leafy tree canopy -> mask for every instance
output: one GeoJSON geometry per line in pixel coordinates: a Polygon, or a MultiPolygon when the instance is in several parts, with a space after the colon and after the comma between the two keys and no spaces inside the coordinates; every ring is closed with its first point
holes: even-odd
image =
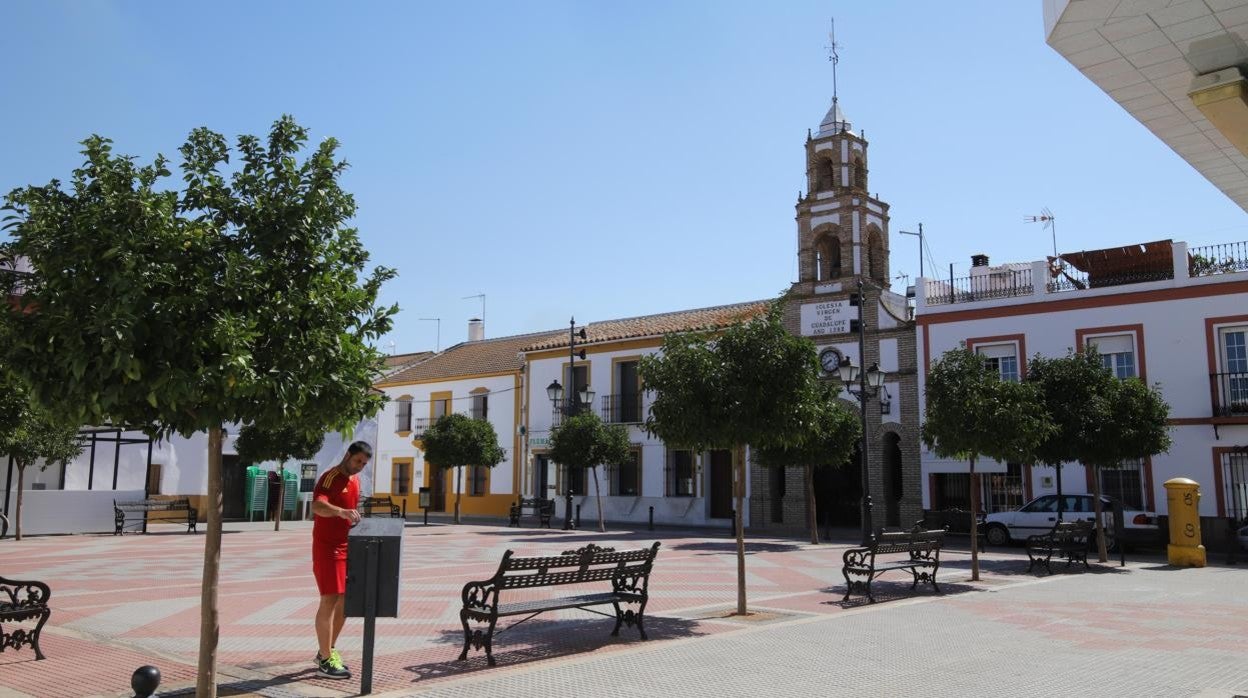
{"type": "Polygon", "coordinates": [[[81,453],[82,445],[78,438],[79,425],[66,420],[58,414],[34,402],[23,384],[10,374],[0,370],[0,393],[4,394],[0,402],[0,455],[12,457],[19,468],[25,468],[44,458],[45,464],[70,461],[81,453]]]}
{"type": "Polygon", "coordinates": [[[293,459],[308,459],[314,457],[323,445],[324,433],[319,431],[308,432],[292,425],[272,430],[264,429],[251,424],[240,429],[235,445],[236,451],[242,463],[258,463],[272,460],[280,463],[293,459]]]}
{"type": "Polygon", "coordinates": [[[1081,352],[1068,352],[1065,357],[1049,358],[1037,355],[1030,360],[1025,382],[1039,388],[1041,402],[1055,428],[1037,449],[1037,461],[1051,465],[1081,460],[1096,431],[1106,418],[1103,396],[1108,394],[1118,381],[1110,371],[1104,367],[1094,347],[1081,352]]]}
{"type": "Polygon", "coordinates": [[[595,413],[586,411],[569,417],[551,431],[550,438],[550,449],[548,454],[552,461],[571,468],[588,468],[600,465],[618,465],[628,462],[631,457],[631,446],[627,429],[621,425],[606,425],[595,413]]]}
{"type": "Polygon", "coordinates": [[[754,460],[762,465],[772,467],[841,467],[849,461],[861,436],[860,418],[838,399],[840,385],[822,384],[818,389],[817,418],[810,423],[811,428],[804,440],[794,446],[774,448],[758,448],[753,451],[754,460]]]}
{"type": "Polygon", "coordinates": [[[454,413],[439,418],[425,433],[423,440],[426,461],[440,467],[486,466],[493,467],[503,460],[505,455],[492,425],[486,420],[473,419],[463,414],[454,413]]]}
{"type": "Polygon", "coordinates": [[[1127,461],[1140,459],[1168,451],[1172,442],[1168,427],[1169,407],[1157,387],[1147,386],[1139,379],[1113,380],[1108,392],[1101,400],[1106,417],[1093,431],[1081,459],[1086,463],[1101,467],[1116,467],[1127,461]]]}

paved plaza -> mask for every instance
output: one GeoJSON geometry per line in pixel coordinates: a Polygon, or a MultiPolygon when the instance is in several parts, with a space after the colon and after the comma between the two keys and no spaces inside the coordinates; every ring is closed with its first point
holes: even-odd
{"type": "MultiPolygon", "coordinates": [[[[982,581],[971,583],[964,539],[942,555],[941,595],[909,589],[908,574],[895,572],[882,577],[874,606],[858,598],[842,603],[841,555],[849,540],[814,547],[797,540],[758,537],[749,542],[750,618],[730,617],[735,598],[735,547],[727,532],[569,532],[499,527],[408,524],[404,540],[402,617],[379,620],[373,694],[448,696],[578,696],[957,695],[1235,696],[1248,693],[1248,565],[1174,571],[1160,557],[1132,556],[1126,567],[1093,565],[1092,572],[1027,575],[1026,558],[1018,548],[987,552],[982,581]],[[641,546],[663,541],[651,580],[647,643],[628,627],[612,639],[613,621],[581,611],[550,612],[496,637],[496,669],[477,651],[466,662],[455,662],[462,640],[458,614],[463,583],[490,577],[507,548],[519,554],[551,554],[593,543],[621,548],[641,546]]],[[[142,664],[156,664],[164,674],[161,695],[193,694],[203,536],[157,525],[149,535],[47,537],[0,541],[0,576],[46,580],[51,585],[53,613],[41,643],[48,659],[36,663],[30,650],[0,652],[0,696],[127,696],[130,673],[142,664]]],[[[309,568],[310,526],[294,521],[275,534],[269,524],[228,524],[222,554],[220,667],[221,695],[354,696],[359,682],[321,679],[313,671],[315,591],[309,568]]],[[[348,664],[359,674],[362,621],[351,619],[339,645],[348,664]]]]}

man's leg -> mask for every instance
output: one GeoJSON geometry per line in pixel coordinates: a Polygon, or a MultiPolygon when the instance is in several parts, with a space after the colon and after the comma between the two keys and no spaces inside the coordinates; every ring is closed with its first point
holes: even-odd
{"type": "Polygon", "coordinates": [[[341,616],[340,612],[336,614],[342,607],[343,596],[338,594],[327,594],[321,595],[316,617],[316,631],[318,643],[318,649],[320,657],[329,658],[333,643],[342,627],[342,620],[335,615],[341,616]]]}
{"type": "Polygon", "coordinates": [[[333,613],[332,639],[331,648],[336,647],[338,638],[345,623],[345,595],[340,595],[336,596],[332,613],[333,613]]]}

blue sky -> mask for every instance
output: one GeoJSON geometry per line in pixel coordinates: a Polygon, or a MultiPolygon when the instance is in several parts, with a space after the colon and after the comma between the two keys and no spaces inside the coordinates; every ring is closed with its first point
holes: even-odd
{"type": "Polygon", "coordinates": [[[917,242],[898,233],[923,222],[935,262],[964,274],[971,254],[985,252],[995,262],[1037,260],[1051,250],[1050,233],[1022,219],[1046,206],[1058,216],[1058,247],[1066,251],[1169,238],[1200,244],[1248,239],[1245,214],[1044,44],[1040,1],[920,2],[555,2],[184,3],[10,0],[0,4],[7,62],[0,98],[0,190],[66,176],[79,162],[77,142],[93,132],[112,137],[118,150],[148,160],[158,151],[173,156],[189,130],[202,125],[227,134],[264,133],[277,116],[290,112],[319,139],[336,136],[352,168],[344,181],[359,203],[358,227],[376,262],[399,269],[383,296],[403,307],[390,340],[400,352],[434,348],[436,325],[416,318],[441,317],[441,347],[463,340],[481,302],[462,297],[486,293],[486,332],[492,336],[564,327],[570,316],[592,321],[773,297],[796,277],[794,202],[804,183],[803,142],[830,105],[831,73],[825,50],[830,15],[838,21],[840,104],[870,143],[871,189],[891,205],[892,269],[918,276],[917,242]]]}

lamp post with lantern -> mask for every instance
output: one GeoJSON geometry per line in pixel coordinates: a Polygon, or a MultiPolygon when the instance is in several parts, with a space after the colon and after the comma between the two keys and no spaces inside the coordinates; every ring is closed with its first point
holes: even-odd
{"type": "MultiPolygon", "coordinates": [[[[848,357],[844,357],[837,368],[837,374],[849,393],[857,399],[860,405],[861,431],[860,457],[862,488],[861,515],[861,536],[863,545],[869,545],[873,540],[872,502],[870,492],[869,475],[867,403],[869,399],[878,395],[884,383],[885,372],[879,369],[878,363],[873,363],[864,371],[858,366],[854,366],[848,357]],[[857,389],[853,387],[857,383],[857,389]]],[[[865,306],[864,283],[860,278],[857,283],[858,293],[859,316],[857,323],[859,346],[859,362],[865,362],[865,306]]]]}
{"type": "MultiPolygon", "coordinates": [[[[576,345],[578,336],[581,340],[587,339],[587,333],[583,327],[577,331],[573,317],[570,321],[569,339],[570,338],[569,388],[567,402],[563,401],[564,388],[556,378],[547,387],[547,393],[554,409],[560,412],[565,418],[573,416],[582,410],[591,408],[595,394],[589,385],[588,375],[584,388],[577,392],[575,382],[575,361],[578,356],[583,360],[587,357],[584,348],[577,352],[576,345]]],[[[573,510],[570,472],[565,465],[565,520],[562,530],[573,530],[573,510]]]]}

